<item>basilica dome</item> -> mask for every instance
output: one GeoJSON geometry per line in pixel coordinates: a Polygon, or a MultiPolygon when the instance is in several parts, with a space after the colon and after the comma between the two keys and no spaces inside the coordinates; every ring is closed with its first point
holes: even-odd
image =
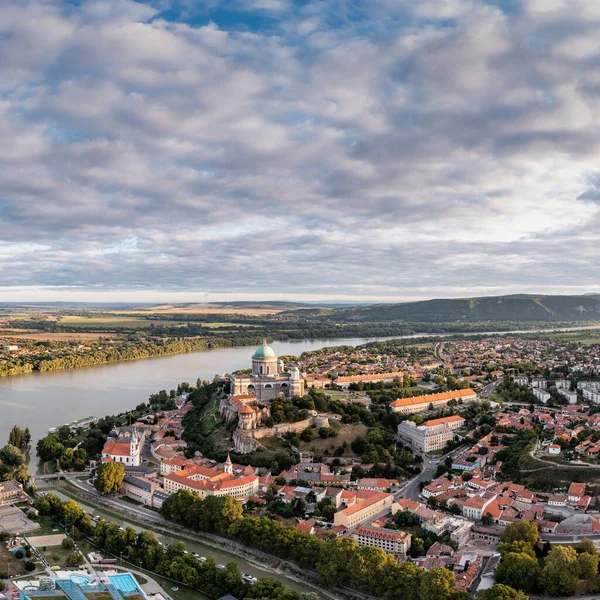
{"type": "Polygon", "coordinates": [[[263,359],[276,358],[276,355],[272,348],[265,344],[261,345],[255,352],[252,358],[255,359],[263,359]]]}

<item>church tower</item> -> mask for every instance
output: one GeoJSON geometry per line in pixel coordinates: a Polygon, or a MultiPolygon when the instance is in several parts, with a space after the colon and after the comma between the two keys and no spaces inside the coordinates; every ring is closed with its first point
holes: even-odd
{"type": "Polygon", "coordinates": [[[233,466],[230,457],[229,453],[228,451],[227,459],[225,463],[224,464],[224,470],[227,474],[232,475],[233,475],[233,466]]]}

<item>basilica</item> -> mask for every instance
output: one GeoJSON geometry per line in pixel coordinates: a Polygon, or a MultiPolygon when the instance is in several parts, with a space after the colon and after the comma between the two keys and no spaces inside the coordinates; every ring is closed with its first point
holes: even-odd
{"type": "Polygon", "coordinates": [[[282,360],[278,359],[274,351],[265,343],[257,349],[252,358],[252,373],[233,373],[231,381],[231,394],[235,396],[253,394],[259,402],[269,401],[281,395],[290,399],[293,395],[304,396],[305,381],[298,368],[294,366],[287,370],[282,360]]]}
{"type": "Polygon", "coordinates": [[[279,430],[283,431],[297,426],[288,424],[280,425],[275,429],[265,426],[270,416],[271,401],[279,397],[290,398],[295,395],[303,396],[305,387],[304,377],[297,367],[286,368],[282,360],[278,360],[274,351],[266,343],[257,349],[252,358],[252,373],[233,373],[231,377],[231,394],[221,399],[219,410],[221,418],[227,421],[238,419],[238,425],[233,435],[234,447],[237,452],[251,452],[257,445],[257,439],[265,435],[276,435],[279,430]]]}

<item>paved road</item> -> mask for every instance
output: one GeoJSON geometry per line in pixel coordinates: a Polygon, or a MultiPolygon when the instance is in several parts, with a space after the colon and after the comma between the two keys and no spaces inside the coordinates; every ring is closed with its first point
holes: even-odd
{"type": "Polygon", "coordinates": [[[405,498],[417,502],[421,502],[419,484],[423,481],[427,481],[432,479],[439,463],[425,456],[423,458],[423,471],[397,492],[393,495],[396,502],[399,498],[405,498]]]}
{"type": "Polygon", "coordinates": [[[496,380],[488,384],[481,389],[478,393],[479,396],[484,396],[489,394],[493,392],[496,388],[498,386],[504,381],[503,377],[501,377],[496,380]]]}
{"type": "Polygon", "coordinates": [[[464,445],[439,458],[432,459],[423,454],[423,471],[417,476],[411,480],[396,492],[394,494],[394,500],[396,501],[400,498],[405,498],[417,502],[424,502],[420,495],[420,490],[419,483],[433,479],[436,471],[439,464],[444,462],[446,456],[453,456],[464,450],[464,445]]]}

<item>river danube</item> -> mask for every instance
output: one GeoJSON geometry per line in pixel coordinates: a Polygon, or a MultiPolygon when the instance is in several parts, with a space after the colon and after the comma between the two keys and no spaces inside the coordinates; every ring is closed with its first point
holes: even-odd
{"type": "MultiPolygon", "coordinates": [[[[48,429],[90,416],[100,417],[124,412],[147,400],[150,394],[164,389],[168,391],[184,380],[194,385],[198,378],[212,380],[214,375],[251,367],[252,347],[218,349],[135,361],[131,361],[65,371],[39,372],[21,376],[0,378],[0,444],[4,444],[13,425],[30,428],[33,448],[31,459],[32,467],[38,462],[35,456],[35,445],[40,438],[47,434],[48,429]]],[[[304,340],[271,343],[272,347],[278,355],[298,355],[305,351],[333,345],[358,345],[381,338],[354,338],[339,340],[304,340]]]]}
{"type": "MultiPolygon", "coordinates": [[[[194,385],[198,378],[211,380],[215,375],[251,367],[252,347],[219,349],[70,370],[31,374],[12,377],[0,378],[0,444],[5,444],[11,427],[15,424],[29,428],[32,434],[32,467],[36,466],[35,447],[38,439],[46,435],[48,429],[90,416],[100,417],[124,412],[147,400],[149,395],[163,389],[168,391],[184,380],[194,385]]],[[[395,338],[349,338],[345,339],[322,339],[273,342],[271,346],[279,356],[288,355],[299,355],[305,351],[336,345],[359,345],[371,341],[395,338]]],[[[439,336],[444,337],[451,334],[421,335],[404,336],[408,338],[439,336]]],[[[571,327],[559,331],[586,329],[588,327],[571,327]]],[[[501,334],[508,332],[487,332],[486,335],[501,334]]]]}

